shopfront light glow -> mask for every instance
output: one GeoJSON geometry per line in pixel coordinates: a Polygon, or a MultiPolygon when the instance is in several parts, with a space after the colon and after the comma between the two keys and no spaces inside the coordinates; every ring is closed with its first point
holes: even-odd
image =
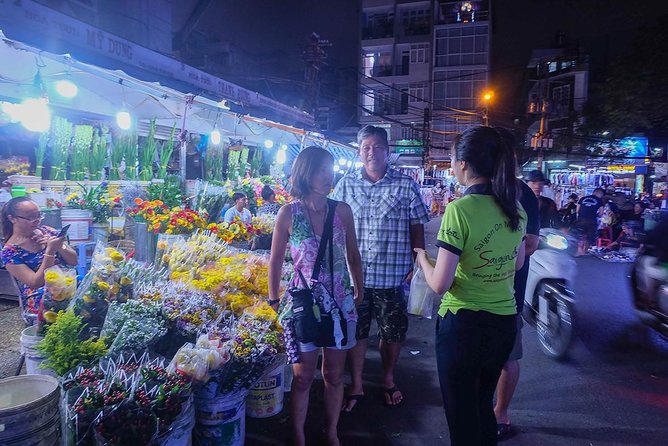
{"type": "Polygon", "coordinates": [[[116,115],[116,121],[119,128],[123,130],[127,130],[130,129],[132,122],[131,116],[129,112],[125,111],[119,111],[116,115]]]}
{"type": "Polygon", "coordinates": [[[338,162],[339,165],[341,166],[345,166],[346,164],[346,160],[344,158],[340,158],[338,162]]]}
{"type": "Polygon", "coordinates": [[[336,165],[336,163],[333,167],[334,172],[339,172],[340,170],[340,169],[339,165],[336,165]]]}
{"type": "Polygon", "coordinates": [[[55,88],[57,93],[61,96],[65,98],[71,98],[75,97],[78,93],[78,86],[71,81],[67,79],[58,80],[55,84],[55,88]]]}
{"type": "Polygon", "coordinates": [[[277,151],[276,158],[276,162],[279,164],[285,164],[287,156],[286,150],[281,148],[281,149],[277,151]]]}
{"type": "Polygon", "coordinates": [[[349,169],[352,165],[353,164],[351,160],[348,160],[347,162],[347,166],[349,169]]]}
{"type": "Polygon", "coordinates": [[[268,149],[270,149],[274,146],[274,142],[271,140],[268,139],[264,141],[264,147],[268,149]]]}
{"type": "Polygon", "coordinates": [[[355,162],[355,168],[358,169],[362,167],[363,165],[364,164],[360,161],[356,161],[358,162],[355,162]]]}
{"type": "Polygon", "coordinates": [[[35,132],[44,132],[50,129],[51,117],[46,98],[33,99],[35,98],[23,101],[18,112],[18,119],[27,130],[35,132]]]}
{"type": "Polygon", "coordinates": [[[287,151],[288,147],[287,144],[281,144],[280,146],[280,150],[282,150],[287,151]]]}
{"type": "Polygon", "coordinates": [[[215,129],[210,133],[210,142],[215,145],[219,145],[221,142],[221,135],[219,130],[215,129]]]}

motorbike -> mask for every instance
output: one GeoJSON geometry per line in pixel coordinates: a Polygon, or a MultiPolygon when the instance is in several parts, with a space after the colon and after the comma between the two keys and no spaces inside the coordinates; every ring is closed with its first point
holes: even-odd
{"type": "Polygon", "coordinates": [[[542,350],[547,356],[556,360],[563,359],[567,354],[575,338],[575,298],[572,288],[576,273],[576,264],[570,252],[574,246],[561,231],[549,228],[540,229],[539,246],[530,258],[523,316],[526,322],[536,327],[540,346],[542,350]]]}
{"type": "Polygon", "coordinates": [[[653,246],[645,244],[640,249],[632,267],[630,277],[631,281],[633,301],[636,313],[642,322],[656,330],[663,338],[668,339],[668,270],[659,264],[653,246]]]}

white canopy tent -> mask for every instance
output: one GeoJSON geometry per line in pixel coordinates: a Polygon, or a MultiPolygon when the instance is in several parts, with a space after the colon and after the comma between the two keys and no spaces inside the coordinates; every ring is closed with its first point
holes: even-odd
{"type": "MultiPolygon", "coordinates": [[[[205,97],[181,92],[154,82],[143,81],[118,70],[111,70],[80,62],[67,54],[61,55],[53,54],[5,37],[0,30],[0,101],[16,102],[47,95],[49,107],[55,111],[75,112],[91,119],[113,121],[116,113],[123,110],[130,113],[140,134],[147,132],[149,120],[155,119],[158,126],[157,137],[166,136],[174,125],[180,130],[184,129],[190,133],[207,134],[216,128],[221,134],[223,143],[230,142],[259,146],[263,146],[268,139],[276,146],[299,144],[301,148],[312,144],[322,146],[333,152],[336,157],[354,158],[357,149],[349,145],[326,139],[318,133],[247,115],[242,115],[229,111],[223,101],[217,102],[205,97]],[[68,79],[78,87],[78,94],[72,98],[64,98],[55,90],[56,81],[68,79]]],[[[182,160],[181,165],[185,170],[185,144],[181,151],[182,160]]]]}

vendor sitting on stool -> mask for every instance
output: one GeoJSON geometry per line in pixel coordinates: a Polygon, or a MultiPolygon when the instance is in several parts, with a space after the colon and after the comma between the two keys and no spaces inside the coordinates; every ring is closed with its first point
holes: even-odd
{"type": "Polygon", "coordinates": [[[639,243],[638,238],[635,233],[634,226],[633,222],[623,222],[622,225],[622,231],[616,240],[608,245],[605,249],[607,251],[618,250],[626,247],[635,248],[639,247],[639,243]]]}
{"type": "Polygon", "coordinates": [[[75,250],[64,243],[66,236],[57,237],[59,231],[47,226],[40,225],[43,217],[37,204],[26,197],[16,197],[7,202],[2,208],[1,219],[3,236],[5,243],[0,253],[1,263],[18,283],[20,294],[19,298],[23,317],[27,325],[31,325],[35,323],[44,291],[45,277],[45,270],[55,265],[77,265],[77,254],[75,250]]]}

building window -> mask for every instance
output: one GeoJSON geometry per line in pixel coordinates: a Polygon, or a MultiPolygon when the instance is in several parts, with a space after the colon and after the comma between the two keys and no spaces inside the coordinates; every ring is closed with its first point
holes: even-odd
{"type": "Polygon", "coordinates": [[[415,84],[410,84],[409,89],[409,102],[414,103],[424,102],[425,98],[425,85],[421,83],[413,83],[415,84]]]}
{"type": "Polygon", "coordinates": [[[410,50],[410,64],[421,63],[429,63],[429,44],[414,44],[416,45],[411,45],[410,50]]]}
{"type": "Polygon", "coordinates": [[[365,27],[363,30],[363,39],[374,39],[392,37],[394,33],[394,12],[386,12],[384,13],[378,13],[368,14],[365,21],[365,27]]]}
{"type": "Polygon", "coordinates": [[[481,96],[487,82],[487,71],[461,70],[449,70],[447,71],[438,71],[434,73],[433,96],[435,109],[444,109],[453,108],[467,110],[473,110],[477,108],[481,96]]]}
{"type": "Polygon", "coordinates": [[[408,10],[402,12],[402,24],[405,36],[424,35],[430,33],[430,23],[429,19],[430,15],[429,10],[408,10]]]}
{"type": "Polygon", "coordinates": [[[406,140],[419,140],[422,138],[418,137],[420,133],[421,132],[416,131],[413,127],[401,127],[401,138],[399,139],[406,140]]]}
{"type": "Polygon", "coordinates": [[[362,65],[364,76],[370,77],[383,76],[392,76],[392,54],[389,52],[381,52],[375,51],[373,52],[365,52],[363,55],[362,65]]]}
{"type": "Polygon", "coordinates": [[[480,25],[449,29],[439,30],[436,33],[436,66],[440,67],[447,66],[476,65],[487,64],[488,56],[488,25],[480,25]]]}

